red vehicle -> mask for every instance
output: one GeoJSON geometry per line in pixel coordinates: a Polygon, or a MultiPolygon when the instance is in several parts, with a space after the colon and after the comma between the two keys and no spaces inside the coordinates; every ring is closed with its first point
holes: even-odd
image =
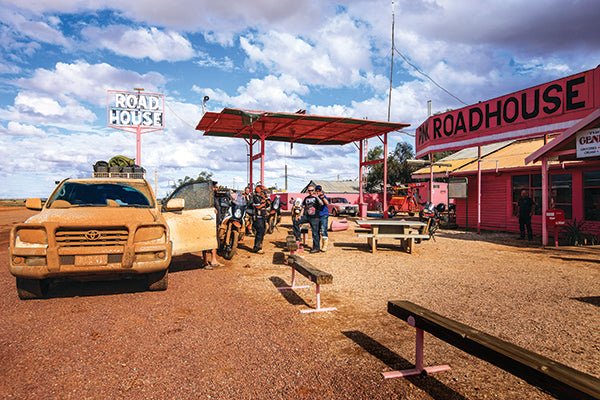
{"type": "Polygon", "coordinates": [[[398,185],[390,187],[390,191],[392,194],[388,204],[388,214],[392,217],[399,213],[408,213],[409,216],[413,216],[421,211],[423,208],[421,201],[421,196],[419,192],[420,189],[425,190],[425,185],[421,183],[410,183],[406,185],[398,185]]]}

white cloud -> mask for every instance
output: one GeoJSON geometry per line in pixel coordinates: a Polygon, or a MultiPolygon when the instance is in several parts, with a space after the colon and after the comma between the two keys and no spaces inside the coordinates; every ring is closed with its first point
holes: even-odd
{"type": "Polygon", "coordinates": [[[365,82],[365,72],[371,70],[369,36],[365,26],[359,24],[344,13],[333,18],[322,28],[314,32],[306,39],[286,32],[270,31],[264,34],[247,35],[240,38],[240,45],[247,55],[250,68],[255,69],[262,66],[272,71],[293,76],[303,83],[332,87],[354,85],[365,82]]]}
{"type": "Polygon", "coordinates": [[[53,70],[38,68],[31,78],[21,78],[14,81],[16,85],[22,88],[66,100],[72,97],[100,106],[106,106],[107,89],[119,89],[130,90],[135,87],[143,87],[148,91],[157,91],[165,84],[166,80],[161,74],[154,72],[149,72],[143,75],[133,71],[118,69],[106,63],[90,64],[84,61],[78,61],[71,64],[58,62],[53,70]]]}
{"type": "MultiPolygon", "coordinates": [[[[38,19],[29,18],[19,13],[13,11],[7,8],[0,8],[0,21],[11,27],[16,35],[20,35],[28,37],[36,41],[67,47],[71,45],[70,41],[63,35],[61,31],[50,25],[45,21],[38,19]]],[[[52,25],[57,25],[57,18],[51,18],[50,21],[52,25]]]]}
{"type": "Polygon", "coordinates": [[[232,71],[235,67],[233,62],[230,58],[226,56],[222,59],[218,59],[211,56],[205,52],[198,52],[198,59],[194,62],[202,67],[208,67],[220,69],[226,71],[232,71]]]}
{"type": "Polygon", "coordinates": [[[22,124],[12,121],[10,121],[5,129],[0,124],[0,132],[7,135],[16,136],[21,136],[46,137],[46,133],[44,130],[40,129],[35,126],[31,125],[22,124]]]}
{"type": "Polygon", "coordinates": [[[221,89],[201,88],[194,85],[192,89],[193,91],[202,95],[207,95],[211,98],[211,103],[218,102],[218,103],[239,108],[267,110],[280,110],[295,111],[301,108],[306,108],[305,103],[299,96],[306,95],[309,91],[308,87],[302,84],[296,79],[288,75],[277,76],[269,75],[262,79],[251,79],[245,86],[238,88],[236,96],[229,95],[221,89]]]}
{"type": "Polygon", "coordinates": [[[82,34],[87,40],[91,44],[96,47],[105,49],[124,56],[135,58],[149,58],[154,61],[178,61],[187,60],[195,56],[195,52],[191,43],[179,33],[172,31],[162,31],[154,27],[133,29],[122,25],[113,25],[105,27],[88,27],[83,30],[82,34]]]}

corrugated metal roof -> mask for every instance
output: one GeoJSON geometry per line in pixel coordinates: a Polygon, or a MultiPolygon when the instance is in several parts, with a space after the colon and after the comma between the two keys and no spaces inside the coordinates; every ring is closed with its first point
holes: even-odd
{"type": "MultiPolygon", "coordinates": [[[[525,158],[544,145],[544,138],[538,138],[536,139],[516,141],[501,149],[482,158],[481,163],[481,170],[487,170],[503,169],[525,167],[525,158]]],[[[457,168],[454,173],[459,174],[467,172],[476,172],[478,167],[476,162],[457,168]]],[[[542,163],[529,164],[532,166],[539,165],[542,163]]]]}
{"type": "Polygon", "coordinates": [[[306,193],[307,187],[311,185],[315,186],[319,185],[322,186],[324,192],[329,194],[332,193],[359,193],[359,185],[358,180],[336,181],[316,180],[312,180],[302,189],[301,193],[306,193]]]}
{"type": "MultiPolygon", "coordinates": [[[[478,150],[476,146],[471,148],[466,148],[459,151],[438,161],[439,163],[452,164],[451,166],[438,166],[434,165],[433,170],[434,175],[445,174],[447,171],[452,172],[476,160],[478,155],[478,150]]],[[[511,141],[507,141],[495,143],[483,146],[481,150],[483,157],[507,146],[514,142],[512,139],[511,141]]],[[[422,178],[429,175],[429,165],[414,172],[412,176],[416,178],[422,178]]]]}
{"type": "Polygon", "coordinates": [[[203,131],[205,136],[237,137],[247,139],[251,136],[255,138],[262,137],[266,140],[308,144],[335,145],[341,145],[399,130],[411,125],[409,124],[341,117],[335,117],[312,115],[304,113],[290,113],[259,111],[225,108],[220,113],[210,112],[205,113],[195,129],[203,131]]]}

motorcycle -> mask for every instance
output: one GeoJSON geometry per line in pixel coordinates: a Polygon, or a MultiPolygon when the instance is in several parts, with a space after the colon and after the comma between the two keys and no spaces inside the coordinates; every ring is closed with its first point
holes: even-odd
{"type": "Polygon", "coordinates": [[[227,207],[225,214],[219,226],[219,233],[218,237],[219,241],[219,249],[221,254],[225,259],[230,260],[236,254],[239,241],[245,232],[245,225],[246,205],[245,201],[234,201],[230,199],[223,198],[221,201],[223,208],[227,207]]]}
{"type": "Polygon", "coordinates": [[[435,235],[440,226],[442,219],[441,214],[446,210],[446,204],[441,203],[435,206],[431,202],[427,202],[424,207],[419,213],[419,220],[426,223],[425,231],[435,242],[435,235]]]}
{"type": "Polygon", "coordinates": [[[274,199],[270,203],[268,208],[267,231],[268,234],[272,234],[274,230],[281,221],[281,203],[280,196],[276,195],[274,199]]]}

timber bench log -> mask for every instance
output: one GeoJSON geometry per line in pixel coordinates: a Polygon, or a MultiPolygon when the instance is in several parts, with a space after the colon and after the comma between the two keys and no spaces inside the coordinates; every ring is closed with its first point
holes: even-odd
{"type": "Polygon", "coordinates": [[[324,284],[331,284],[333,281],[333,276],[329,273],[320,270],[313,266],[303,258],[297,255],[290,255],[287,259],[287,264],[292,268],[292,280],[290,286],[278,287],[279,291],[287,290],[291,290],[310,287],[310,285],[306,285],[300,286],[296,285],[296,272],[298,272],[316,285],[316,308],[301,310],[300,313],[324,312],[336,310],[337,308],[332,307],[326,308],[321,308],[320,290],[320,286],[324,284]]]}
{"type": "Polygon", "coordinates": [[[437,372],[449,369],[449,366],[431,367],[423,367],[423,332],[425,331],[463,351],[490,363],[518,377],[560,399],[572,399],[585,400],[600,399],[600,379],[577,370],[525,349],[443,316],[409,301],[388,301],[388,313],[406,321],[410,325],[416,328],[416,367],[410,370],[383,372],[385,378],[403,377],[417,374],[437,372]]]}

